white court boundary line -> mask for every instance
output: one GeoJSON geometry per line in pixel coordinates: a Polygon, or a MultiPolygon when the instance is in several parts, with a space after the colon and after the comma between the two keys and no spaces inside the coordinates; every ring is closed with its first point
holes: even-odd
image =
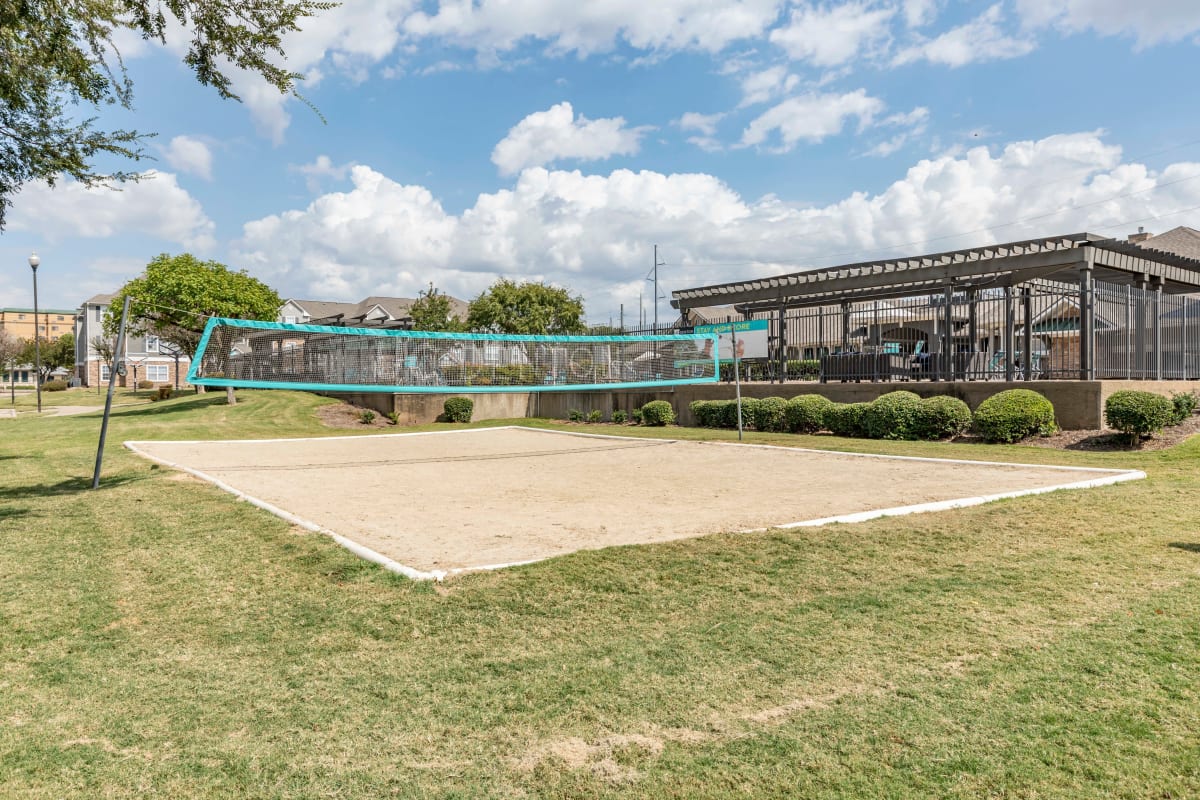
{"type": "Polygon", "coordinates": [[[1043,487],[859,512],[743,530],[732,533],[756,533],[771,530],[821,526],[837,523],[854,523],[887,517],[965,508],[1005,499],[1074,489],[1093,488],[1146,478],[1144,471],[1089,467],[1082,467],[879,454],[744,443],[685,440],[579,432],[514,425],[443,431],[425,431],[389,434],[233,440],[144,440],[123,442],[126,448],[149,460],[195,476],[265,511],[308,530],[330,536],[335,542],[361,558],[414,580],[433,580],[441,582],[448,576],[479,571],[490,571],[536,563],[552,556],[505,563],[425,571],[395,561],[332,530],[244,492],[207,473],[148,453],[138,445],[158,445],[269,443],[387,438],[453,434],[465,434],[501,430],[517,430],[588,438],[648,441],[777,450],[802,453],[935,463],[1042,469],[1100,474],[1104,477],[1043,487]]]}

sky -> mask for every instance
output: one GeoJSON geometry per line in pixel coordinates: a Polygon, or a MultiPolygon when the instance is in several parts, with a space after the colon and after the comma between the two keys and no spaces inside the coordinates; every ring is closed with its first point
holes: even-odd
{"type": "Polygon", "coordinates": [[[153,132],[147,179],[116,191],[34,183],[16,195],[0,245],[0,307],[33,303],[27,256],[37,250],[40,305],[73,309],[95,293],[115,291],[158,254],[187,252],[248,271],[288,298],[355,301],[369,295],[414,296],[429,285],[469,301],[499,278],[545,281],[582,296],[590,322],[652,320],[654,247],[658,245],[659,319],[669,321],[671,290],[813,268],[1083,231],[1112,236],[1200,224],[1200,5],[1194,0],[852,0],[346,0],[285,39],[289,67],[306,75],[300,100],[281,96],[251,75],[234,76],[242,102],[224,101],[194,80],[180,59],[185,38],[175,31],[165,46],[125,36],[118,42],[136,89],[133,109],[102,108],[99,124],[153,132]]]}

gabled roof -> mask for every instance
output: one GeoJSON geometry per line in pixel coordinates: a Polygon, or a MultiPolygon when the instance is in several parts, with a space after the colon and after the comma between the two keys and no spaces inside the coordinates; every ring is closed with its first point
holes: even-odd
{"type": "Polygon", "coordinates": [[[1139,243],[1141,247],[1169,253],[1193,259],[1200,259],[1200,232],[1187,226],[1179,226],[1173,229],[1146,239],[1139,243]]]}
{"type": "Polygon", "coordinates": [[[110,293],[108,294],[98,294],[89,299],[84,302],[84,306],[93,305],[102,305],[106,306],[110,304],[116,293],[110,293]]]}
{"type": "MultiPolygon", "coordinates": [[[[408,298],[377,296],[370,296],[358,302],[348,302],[305,300],[290,298],[286,300],[284,304],[290,303],[298,307],[315,320],[341,315],[346,320],[362,320],[376,308],[381,309],[390,319],[401,320],[409,317],[409,310],[417,298],[408,298]]],[[[449,297],[452,314],[465,319],[468,306],[466,302],[454,297],[449,297]]]]}

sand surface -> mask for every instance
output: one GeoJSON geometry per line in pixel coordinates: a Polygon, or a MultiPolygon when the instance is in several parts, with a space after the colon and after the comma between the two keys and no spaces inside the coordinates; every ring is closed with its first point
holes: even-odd
{"type": "Polygon", "coordinates": [[[138,442],[135,449],[156,458],[186,466],[365,546],[400,563],[424,571],[476,567],[540,559],[582,549],[651,542],[772,526],[851,513],[1072,483],[1098,477],[1096,472],[1029,467],[885,459],[787,449],[676,441],[577,436],[526,429],[487,429],[443,434],[229,442],[138,442]]]}

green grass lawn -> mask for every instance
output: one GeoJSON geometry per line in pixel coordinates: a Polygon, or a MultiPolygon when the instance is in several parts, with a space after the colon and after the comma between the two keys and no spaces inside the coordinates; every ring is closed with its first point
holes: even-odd
{"type": "MultiPolygon", "coordinates": [[[[167,798],[453,797],[1190,798],[1200,794],[1200,437],[1165,452],[1088,454],[1028,448],[751,435],[750,440],[880,452],[1144,469],[1148,480],[848,526],[724,536],[584,553],[439,584],[409,582],[209,486],[140,460],[118,445],[123,440],[346,434],[322,428],[312,413],[320,400],[306,394],[245,392],[233,408],[217,393],[116,410],[102,490],[87,491],[98,428],[95,416],[0,421],[0,797],[167,798]]],[[[623,433],[729,439],[722,431],[624,429],[623,433]]]]}
{"type": "MultiPolygon", "coordinates": [[[[93,388],[72,388],[61,391],[42,391],[42,409],[58,406],[95,406],[101,410],[106,402],[107,387],[93,388]]],[[[15,406],[19,413],[36,412],[37,404],[36,393],[31,391],[24,394],[17,394],[14,402],[9,392],[0,393],[0,408],[11,408],[15,406]]],[[[156,390],[136,390],[119,388],[114,391],[114,405],[134,405],[150,403],[151,397],[156,395],[156,390]]]]}

